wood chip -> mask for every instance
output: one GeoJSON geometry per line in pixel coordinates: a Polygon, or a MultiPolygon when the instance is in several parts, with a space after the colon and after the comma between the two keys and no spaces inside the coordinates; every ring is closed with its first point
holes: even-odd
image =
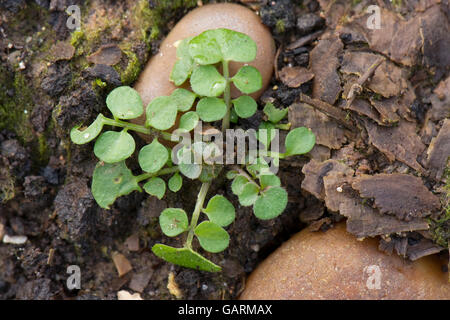
{"type": "Polygon", "coordinates": [[[439,181],[443,176],[444,170],[448,164],[448,160],[450,156],[450,119],[445,119],[444,123],[441,128],[437,136],[438,137],[433,138],[431,142],[427,151],[428,158],[427,161],[427,167],[430,171],[431,176],[439,181]]]}
{"type": "Polygon", "coordinates": [[[293,88],[297,88],[314,78],[314,74],[307,69],[303,67],[296,66],[294,67],[285,67],[279,72],[279,76],[282,82],[287,86],[293,88]]]}
{"type": "Polygon", "coordinates": [[[425,150],[425,146],[419,137],[416,133],[416,127],[414,123],[401,120],[397,126],[389,127],[379,126],[369,120],[364,119],[364,123],[368,133],[370,143],[383,153],[385,154],[389,161],[393,162],[395,160],[401,161],[419,172],[425,172],[421,165],[417,162],[417,158],[425,150]]]}
{"type": "Polygon", "coordinates": [[[117,252],[112,253],[112,258],[120,278],[132,270],[132,266],[128,259],[122,254],[117,252]]]}
{"type": "Polygon", "coordinates": [[[426,188],[421,179],[412,175],[395,173],[393,174],[379,174],[371,176],[365,175],[356,178],[352,184],[353,188],[359,191],[361,197],[374,199],[375,205],[381,213],[385,213],[396,216],[399,219],[408,221],[416,217],[422,218],[428,216],[434,211],[440,209],[440,203],[439,198],[432,193],[426,188]]]}

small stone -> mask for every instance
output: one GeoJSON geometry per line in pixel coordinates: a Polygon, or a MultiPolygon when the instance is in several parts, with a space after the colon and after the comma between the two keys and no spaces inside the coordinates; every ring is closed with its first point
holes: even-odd
{"type": "Polygon", "coordinates": [[[125,244],[127,246],[128,250],[133,251],[138,251],[140,247],[139,246],[139,236],[136,234],[134,234],[132,235],[126,239],[125,244]]]}
{"type": "Polygon", "coordinates": [[[117,293],[118,300],[143,300],[140,295],[141,294],[137,293],[132,294],[125,290],[122,290],[117,293]]]}
{"type": "Polygon", "coordinates": [[[22,61],[20,61],[19,64],[19,69],[22,70],[26,69],[26,66],[24,62],[22,61]]]}
{"type": "Polygon", "coordinates": [[[131,279],[129,286],[130,289],[137,292],[143,292],[147,286],[152,276],[153,272],[151,269],[149,271],[141,272],[143,273],[134,274],[131,279]]]}
{"type": "Polygon", "coordinates": [[[26,243],[27,239],[27,236],[10,236],[6,234],[5,234],[3,238],[3,243],[8,244],[13,244],[20,245],[26,243]]]}
{"type": "Polygon", "coordinates": [[[132,270],[132,266],[128,259],[122,254],[117,252],[112,253],[112,258],[120,278],[132,270]]]}

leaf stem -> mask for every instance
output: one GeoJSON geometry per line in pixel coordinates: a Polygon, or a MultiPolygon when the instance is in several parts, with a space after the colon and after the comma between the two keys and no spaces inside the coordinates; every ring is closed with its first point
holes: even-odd
{"type": "Polygon", "coordinates": [[[283,124],[277,123],[279,124],[275,124],[275,128],[282,130],[289,130],[291,126],[291,123],[283,124]]]}
{"type": "Polygon", "coordinates": [[[156,173],[145,173],[138,176],[136,176],[137,182],[141,182],[141,181],[149,179],[149,178],[164,175],[174,173],[179,171],[179,167],[177,166],[173,166],[175,167],[166,168],[162,169],[156,173]]]}
{"type": "Polygon", "coordinates": [[[233,169],[235,169],[238,173],[240,175],[245,177],[249,182],[254,184],[259,187],[260,187],[258,183],[256,183],[250,175],[241,168],[237,166],[234,166],[233,169]]]}
{"type": "Polygon", "coordinates": [[[273,158],[285,159],[287,155],[285,154],[287,153],[281,153],[273,151],[268,151],[267,156],[273,158]]]}
{"type": "Polygon", "coordinates": [[[131,130],[148,135],[153,136],[159,136],[163,138],[165,140],[172,141],[171,136],[171,134],[166,132],[160,132],[156,131],[151,128],[148,128],[144,126],[131,123],[117,119],[118,118],[112,119],[108,118],[104,116],[103,117],[103,124],[119,127],[125,128],[127,130],[131,130]]]}
{"type": "Polygon", "coordinates": [[[223,132],[230,127],[231,104],[231,81],[229,77],[229,68],[228,61],[223,60],[225,61],[222,61],[223,69],[223,76],[224,76],[226,80],[226,84],[224,92],[224,100],[227,107],[227,111],[222,121],[222,132],[223,132]]]}
{"type": "Polygon", "coordinates": [[[186,240],[185,247],[192,249],[192,242],[194,235],[194,231],[197,225],[200,213],[203,208],[203,206],[208,190],[210,186],[210,182],[204,182],[206,183],[202,183],[202,185],[198,195],[196,203],[189,228],[189,232],[186,240]]]}

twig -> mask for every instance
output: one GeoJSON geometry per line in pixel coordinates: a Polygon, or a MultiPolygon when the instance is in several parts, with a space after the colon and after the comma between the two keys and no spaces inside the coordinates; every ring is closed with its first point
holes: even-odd
{"type": "Polygon", "coordinates": [[[311,42],[319,37],[323,32],[323,30],[320,30],[300,38],[287,46],[286,49],[289,50],[293,50],[297,48],[301,47],[311,42]]]}
{"type": "Polygon", "coordinates": [[[381,57],[373,63],[365,72],[364,74],[360,76],[357,82],[352,85],[347,96],[347,103],[345,109],[349,109],[349,108],[353,102],[357,95],[358,95],[362,92],[364,83],[373,75],[376,70],[380,64],[386,60],[385,57],[381,57]]]}
{"type": "Polygon", "coordinates": [[[281,44],[276,53],[274,60],[274,66],[275,76],[278,81],[279,79],[279,75],[278,64],[278,60],[281,52],[283,48],[283,44],[281,44]]]}

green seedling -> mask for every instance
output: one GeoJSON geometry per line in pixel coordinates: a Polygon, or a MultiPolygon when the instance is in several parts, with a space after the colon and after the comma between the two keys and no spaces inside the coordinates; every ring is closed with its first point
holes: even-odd
{"type": "MultiPolygon", "coordinates": [[[[239,119],[253,116],[258,108],[257,102],[249,95],[262,88],[262,79],[258,69],[244,64],[233,76],[229,71],[229,62],[249,63],[255,59],[257,48],[255,42],[247,35],[227,29],[207,30],[198,36],[182,40],[177,46],[177,59],[169,79],[178,87],[188,81],[193,92],[179,87],[169,96],[156,97],[147,105],[145,126],[127,122],[145,113],[140,95],[134,89],[125,86],[116,88],[107,95],[106,104],[113,117],[100,114],[88,128],[74,127],[69,135],[75,144],[87,144],[95,139],[94,152],[100,161],[95,168],[92,181],[92,194],[100,207],[108,209],[117,198],[135,191],[145,192],[160,199],[168,192],[179,192],[183,185],[183,178],[197,179],[202,182],[194,210],[190,216],[181,208],[167,208],[160,214],[159,222],[163,235],[184,239],[183,247],[176,248],[158,243],[151,248],[154,254],[167,261],[185,267],[212,272],[219,272],[222,268],[195,251],[194,239],[198,240],[198,245],[207,252],[218,253],[228,248],[230,238],[226,229],[235,220],[236,214],[233,204],[223,195],[214,195],[205,204],[211,183],[222,172],[223,166],[204,158],[206,150],[212,158],[215,154],[214,143],[199,142],[177,149],[176,156],[180,160],[176,166],[172,158],[172,150],[163,141],[176,141],[167,130],[175,129],[190,136],[200,121],[207,122],[221,121],[222,132],[230,128],[231,123],[237,123],[239,119]],[[137,159],[143,174],[134,175],[124,161],[135,153],[136,144],[132,135],[132,131],[151,136],[152,141],[137,152],[137,159]],[[243,93],[238,97],[232,100],[230,91],[231,83],[243,93]],[[195,158],[200,155],[201,162],[191,162],[182,160],[195,158]],[[105,126],[116,128],[101,133],[105,126]]],[[[288,196],[278,177],[270,171],[269,161],[278,164],[279,160],[290,156],[308,153],[315,144],[315,135],[307,128],[297,128],[289,132],[285,141],[285,153],[268,152],[268,148],[275,137],[274,129],[281,128],[279,122],[287,115],[288,109],[278,109],[268,103],[263,110],[269,120],[260,124],[260,129],[272,129],[266,133],[258,132],[257,137],[264,145],[268,153],[251,161],[248,156],[244,164],[234,166],[225,174],[232,182],[232,190],[241,205],[252,207],[256,217],[263,220],[273,219],[283,213],[288,201],[288,196]]]]}

